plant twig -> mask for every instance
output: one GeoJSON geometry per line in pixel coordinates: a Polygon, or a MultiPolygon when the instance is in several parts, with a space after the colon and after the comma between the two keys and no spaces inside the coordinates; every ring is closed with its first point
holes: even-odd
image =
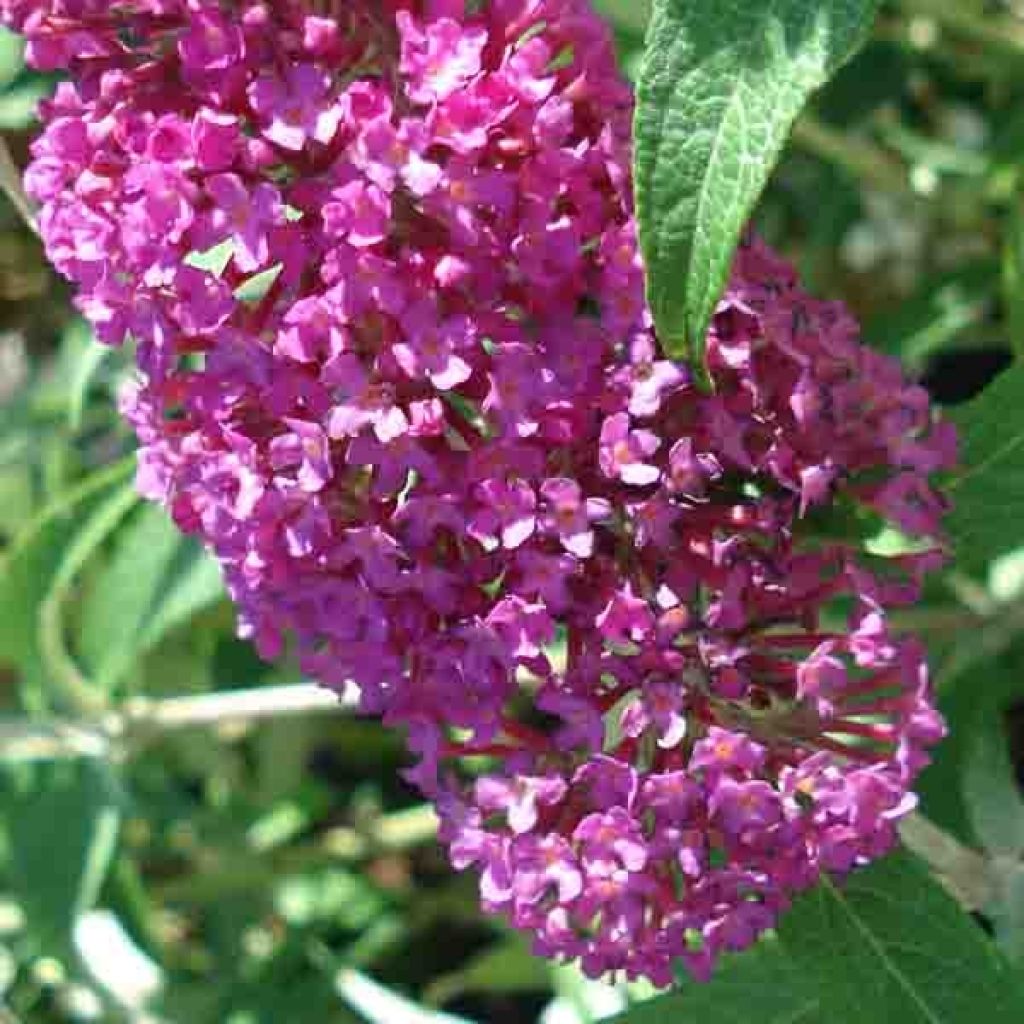
{"type": "Polygon", "coordinates": [[[966,910],[975,911],[986,907],[992,900],[995,890],[995,881],[989,860],[982,854],[964,845],[919,813],[913,813],[900,823],[900,834],[905,846],[931,866],[939,879],[966,910]]]}
{"type": "Polygon", "coordinates": [[[286,716],[349,712],[358,704],[358,691],[351,685],[339,694],[312,683],[303,683],[228,691],[201,695],[160,699],[138,698],[127,701],[119,710],[106,713],[94,719],[75,720],[10,717],[0,719],[0,761],[17,761],[109,756],[120,749],[133,747],[165,733],[181,729],[215,727],[286,716]]]}

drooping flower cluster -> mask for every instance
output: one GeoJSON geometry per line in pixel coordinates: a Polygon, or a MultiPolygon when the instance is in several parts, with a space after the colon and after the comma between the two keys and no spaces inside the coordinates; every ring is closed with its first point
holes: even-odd
{"type": "Polygon", "coordinates": [[[755,240],[746,242],[709,334],[710,392],[660,353],[646,308],[629,196],[629,95],[615,71],[608,33],[583,0],[358,0],[315,15],[298,4],[184,0],[0,0],[2,19],[26,33],[35,62],[72,71],[49,104],[27,179],[51,260],[79,286],[79,304],[105,342],[135,338],[142,375],[123,405],[141,440],[139,485],[218,555],[245,634],[270,658],[292,637],[305,670],[329,684],[356,681],[366,710],[406,729],[419,761],[410,775],[437,803],[456,867],[479,866],[484,903],[534,935],[539,952],[668,984],[676,957],[705,977],[719,951],[747,947],[821,871],[841,873],[884,852],[913,800],[908,788],[940,733],[920,645],[891,629],[888,611],[914,599],[921,576],[936,560],[942,504],[928,478],[953,460],[954,439],[891,360],[863,348],[843,308],[803,295],[790,270],[755,240]],[[900,558],[876,559],[829,533],[828,508],[882,517],[924,543],[900,558]]]}

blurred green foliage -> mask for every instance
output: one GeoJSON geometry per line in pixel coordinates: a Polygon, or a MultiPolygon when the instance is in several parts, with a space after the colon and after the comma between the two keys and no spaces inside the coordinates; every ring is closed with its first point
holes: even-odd
{"type": "MultiPolygon", "coordinates": [[[[0,1021],[168,1020],[180,1024],[458,1021],[572,1024],[615,1013],[650,992],[594,984],[529,957],[522,942],[479,914],[473,879],[453,875],[431,839],[431,819],[398,776],[404,761],[400,739],[342,712],[173,727],[153,716],[162,699],[237,694],[298,678],[292,664],[263,665],[239,639],[214,566],[130,489],[132,439],[115,414],[117,388],[130,371],[128,354],[96,348],[33,238],[9,206],[2,205],[0,226],[0,1021]]],[[[896,354],[948,405],[967,400],[1024,348],[1024,3],[975,0],[899,0],[885,4],[872,39],[803,115],[757,213],[759,230],[795,261],[814,293],[846,299],[862,320],[867,341],[896,354]]],[[[952,734],[922,782],[923,810],[934,822],[997,859],[999,891],[985,912],[1004,950],[1024,967],[1024,803],[1024,529],[1007,516],[1004,548],[978,553],[931,586],[927,600],[904,617],[928,642],[952,734]]],[[[0,34],[0,127],[18,163],[26,161],[36,101],[53,83],[23,68],[18,41],[0,34]]],[[[615,24],[625,69],[634,72],[646,15],[642,0],[598,0],[615,24]]]]}

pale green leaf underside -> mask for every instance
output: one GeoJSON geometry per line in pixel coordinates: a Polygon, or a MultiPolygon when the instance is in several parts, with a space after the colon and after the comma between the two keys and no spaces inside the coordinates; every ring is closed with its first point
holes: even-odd
{"type": "Polygon", "coordinates": [[[655,0],[640,77],[635,128],[635,188],[641,244],[647,268],[649,299],[664,346],[673,354],[701,360],[707,326],[727,277],[736,244],[795,118],[808,98],[860,46],[872,22],[878,0],[655,0]]]}

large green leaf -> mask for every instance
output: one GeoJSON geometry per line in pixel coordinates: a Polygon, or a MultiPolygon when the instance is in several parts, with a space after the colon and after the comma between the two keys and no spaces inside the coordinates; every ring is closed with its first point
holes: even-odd
{"type": "Polygon", "coordinates": [[[960,1024],[982,1019],[988,1024],[1014,1024],[1024,1018],[1024,1004],[1018,981],[986,937],[910,854],[900,851],[853,875],[842,885],[827,881],[800,897],[781,921],[778,941],[768,938],[748,952],[723,959],[708,985],[685,984],[675,993],[647,1002],[614,1019],[614,1024],[660,1024],[664,1021],[699,1021],[703,1024],[827,1024],[860,1020],[892,1024],[960,1024]]]}
{"type": "Polygon", "coordinates": [[[611,1020],[608,1024],[667,1024],[674,1021],[704,1024],[823,1024],[834,1019],[820,1012],[818,993],[799,972],[774,939],[766,939],[746,953],[730,956],[721,961],[711,981],[705,984],[687,983],[671,994],[648,1001],[611,1020]]]}
{"type": "Polygon", "coordinates": [[[980,571],[996,556],[1020,546],[1020,527],[1024,510],[1024,420],[1020,414],[1024,404],[1024,366],[1016,366],[1002,374],[976,398],[952,414],[961,432],[960,460],[963,468],[946,488],[953,503],[947,526],[955,543],[959,568],[980,571]]]}
{"type": "Polygon", "coordinates": [[[1017,1024],[1024,1019],[1024,1004],[1018,979],[979,928],[911,855],[900,851],[853,875],[841,886],[827,881],[800,897],[780,924],[780,938],[796,969],[817,982],[827,1021],[874,1021],[907,1024],[973,1024],[980,1019],[989,1024],[1017,1024]]]}
{"type": "Polygon", "coordinates": [[[734,249],[795,119],[808,98],[861,46],[872,23],[878,0],[655,0],[639,82],[635,130],[635,186],[641,244],[647,268],[649,299],[663,343],[671,353],[701,362],[707,325],[727,279],[734,249]]]}

